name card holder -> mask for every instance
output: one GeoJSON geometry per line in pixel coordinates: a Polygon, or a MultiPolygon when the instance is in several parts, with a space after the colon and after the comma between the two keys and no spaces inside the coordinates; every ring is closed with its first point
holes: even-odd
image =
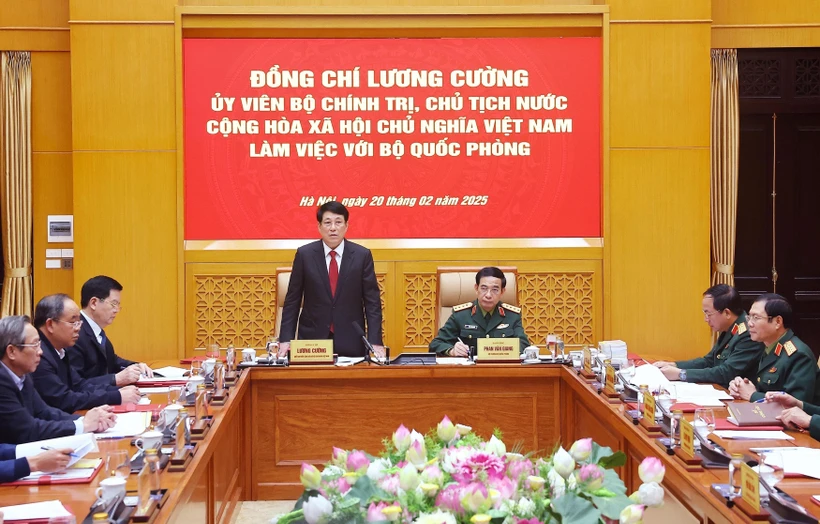
{"type": "Polygon", "coordinates": [[[476,361],[478,364],[485,363],[520,363],[520,339],[516,338],[477,338],[477,356],[476,361]]]}
{"type": "Polygon", "coordinates": [[[609,364],[605,365],[604,384],[600,394],[605,397],[609,403],[615,404],[620,402],[620,393],[617,392],[614,387],[615,383],[615,371],[613,366],[609,364]]]}
{"type": "Polygon", "coordinates": [[[651,393],[647,392],[644,396],[643,400],[644,407],[641,419],[639,425],[651,436],[661,436],[661,427],[655,422],[656,403],[656,399],[651,393]]]}
{"type": "Polygon", "coordinates": [[[291,340],[289,360],[290,365],[334,365],[333,340],[291,340]]]}
{"type": "Polygon", "coordinates": [[[769,521],[770,515],[768,511],[760,507],[760,483],[759,474],[754,469],[744,462],[741,466],[741,496],[735,499],[735,504],[747,517],[753,521],[769,521]]]}
{"type": "Polygon", "coordinates": [[[186,470],[196,450],[196,445],[186,445],[186,433],[188,433],[187,422],[187,417],[180,417],[176,425],[174,436],[174,446],[173,451],[170,456],[170,462],[168,468],[168,472],[181,472],[186,470]]]}
{"type": "Polygon", "coordinates": [[[579,372],[580,376],[589,382],[593,382],[598,379],[592,369],[592,359],[590,347],[586,346],[583,349],[583,364],[581,369],[579,372]]]}
{"type": "Polygon", "coordinates": [[[674,452],[675,456],[681,461],[684,468],[689,472],[695,472],[703,470],[701,457],[695,454],[694,443],[694,428],[691,422],[681,417],[680,424],[680,437],[681,443],[680,447],[675,447],[674,452]]]}

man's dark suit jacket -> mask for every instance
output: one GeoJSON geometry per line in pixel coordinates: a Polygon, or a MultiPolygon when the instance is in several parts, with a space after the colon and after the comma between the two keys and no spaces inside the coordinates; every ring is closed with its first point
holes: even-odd
{"type": "Polygon", "coordinates": [[[71,365],[82,378],[103,385],[116,385],[114,374],[135,363],[132,361],[121,358],[115,354],[113,346],[109,338],[105,337],[105,348],[100,345],[90,324],[85,320],[81,327],[79,337],[72,352],[71,365]]]}
{"type": "Polygon", "coordinates": [[[31,474],[29,464],[26,458],[16,458],[16,445],[4,444],[0,444],[0,483],[11,482],[31,474]]]}
{"type": "Polygon", "coordinates": [[[43,352],[39,365],[32,375],[35,386],[41,398],[49,405],[57,408],[67,413],[88,409],[106,404],[117,405],[121,403],[121,395],[115,386],[104,386],[92,383],[80,377],[70,364],[72,348],[66,348],[65,358],[61,359],[48,339],[40,332],[42,353],[43,352]]]}
{"type": "Polygon", "coordinates": [[[76,434],[76,427],[73,421],[80,418],[49,406],[45,403],[37,392],[32,378],[28,374],[24,379],[23,389],[19,390],[5,369],[0,368],[0,442],[16,444],[59,437],[76,434]]]}
{"type": "Polygon", "coordinates": [[[354,321],[367,331],[367,338],[371,344],[382,345],[382,315],[379,289],[375,273],[372,252],[361,245],[345,240],[335,297],[331,295],[330,284],[322,240],[300,247],[296,253],[283,309],[279,338],[280,342],[290,342],[294,337],[298,322],[298,339],[327,339],[332,323],[334,332],[334,352],[343,356],[363,356],[366,350],[363,342],[352,326],[354,321]],[[303,310],[299,314],[300,304],[303,310]]]}

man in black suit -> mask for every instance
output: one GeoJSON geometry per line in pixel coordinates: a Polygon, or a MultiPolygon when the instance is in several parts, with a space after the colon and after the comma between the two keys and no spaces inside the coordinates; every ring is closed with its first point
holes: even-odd
{"type": "Polygon", "coordinates": [[[120,357],[114,351],[113,345],[106,335],[104,329],[111,325],[121,308],[121,299],[122,285],[111,277],[101,275],[89,279],[83,286],[81,292],[81,301],[83,322],[75,347],[76,351],[72,355],[71,364],[81,377],[93,381],[119,386],[124,386],[138,381],[141,374],[151,378],[153,374],[151,368],[143,363],[137,363],[120,357]]]}
{"type": "Polygon", "coordinates": [[[373,345],[378,356],[383,355],[382,334],[382,316],[379,289],[375,274],[372,253],[365,247],[345,240],[348,224],[349,212],[340,202],[331,201],[322,205],[317,211],[318,229],[322,239],[300,247],[296,253],[283,309],[279,338],[280,344],[279,356],[286,355],[290,347],[290,342],[295,336],[298,322],[298,339],[334,339],[334,353],[344,356],[365,356],[366,347],[353,326],[354,321],[365,329],[365,317],[368,341],[373,345]]]}
{"type": "Polygon", "coordinates": [[[30,376],[38,366],[42,353],[39,333],[29,322],[29,318],[24,316],[8,316],[0,320],[0,385],[0,442],[15,444],[89,432],[102,432],[113,426],[116,418],[108,406],[98,407],[90,410],[82,417],[69,414],[47,405],[39,395],[30,376]]]}
{"type": "Polygon", "coordinates": [[[69,413],[108,404],[135,403],[140,400],[140,394],[136,386],[126,386],[118,390],[116,386],[95,384],[80,377],[70,364],[75,350],[71,347],[77,339],[82,322],[79,307],[66,294],[54,294],[42,298],[35,306],[34,327],[38,329],[43,353],[39,365],[32,375],[35,386],[42,399],[48,404],[69,413]]]}
{"type": "Polygon", "coordinates": [[[30,475],[32,471],[51,472],[61,471],[66,468],[73,450],[69,448],[59,449],[51,449],[30,457],[16,457],[17,445],[5,444],[0,444],[0,483],[11,482],[30,475]]]}

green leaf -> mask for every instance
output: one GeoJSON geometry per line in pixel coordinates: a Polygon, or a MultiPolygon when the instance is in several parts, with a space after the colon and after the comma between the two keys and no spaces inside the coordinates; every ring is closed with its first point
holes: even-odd
{"type": "Polygon", "coordinates": [[[300,524],[305,523],[304,516],[304,511],[301,509],[299,509],[283,516],[279,519],[278,524],[300,524]]]}
{"type": "Polygon", "coordinates": [[[617,495],[613,497],[601,497],[593,496],[592,499],[595,505],[606,518],[618,520],[623,509],[634,502],[624,495],[617,495]]]}
{"type": "Polygon", "coordinates": [[[553,500],[552,506],[555,511],[560,517],[562,523],[583,524],[598,524],[601,513],[589,500],[579,497],[572,493],[567,493],[562,496],[553,500]]]}
{"type": "Polygon", "coordinates": [[[615,471],[607,468],[604,472],[604,480],[602,489],[606,489],[617,495],[625,495],[626,491],[626,487],[623,482],[615,471]]]}
{"type": "Polygon", "coordinates": [[[606,457],[602,457],[598,460],[597,464],[601,467],[607,469],[612,469],[626,465],[627,457],[622,451],[618,451],[613,454],[606,457]]]}
{"type": "Polygon", "coordinates": [[[309,497],[315,497],[321,494],[316,490],[306,489],[301,496],[296,502],[294,507],[294,511],[302,509],[303,504],[307,501],[309,497]]]}
{"type": "Polygon", "coordinates": [[[366,504],[375,497],[380,498],[388,496],[388,495],[374,485],[369,477],[365,476],[357,478],[357,481],[345,495],[344,499],[352,498],[356,498],[362,501],[366,504]]]}

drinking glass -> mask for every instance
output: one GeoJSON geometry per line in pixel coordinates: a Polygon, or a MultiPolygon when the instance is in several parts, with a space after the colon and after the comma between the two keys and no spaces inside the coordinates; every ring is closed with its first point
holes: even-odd
{"type": "Polygon", "coordinates": [[[676,388],[674,384],[670,384],[668,388],[662,389],[659,392],[658,398],[658,402],[665,412],[669,412],[672,408],[676,401],[676,388]]]}
{"type": "Polygon", "coordinates": [[[211,344],[206,350],[205,357],[208,359],[220,359],[220,348],[218,344],[211,344]]]}
{"type": "Polygon", "coordinates": [[[696,431],[704,438],[714,431],[716,426],[714,411],[710,408],[697,408],[694,415],[693,424],[696,431]]]}
{"type": "Polygon", "coordinates": [[[123,478],[127,478],[131,472],[131,461],[127,450],[113,450],[108,452],[106,458],[106,469],[109,475],[123,478]]]}
{"type": "Polygon", "coordinates": [[[170,386],[168,393],[168,404],[181,404],[181,398],[183,390],[183,386],[170,386]]]}
{"type": "Polygon", "coordinates": [[[202,362],[198,360],[195,360],[191,362],[190,377],[198,376],[202,376],[202,362]]]}
{"type": "Polygon", "coordinates": [[[784,478],[784,464],[782,454],[777,451],[759,452],[759,472],[761,480],[771,487],[784,478]]]}

